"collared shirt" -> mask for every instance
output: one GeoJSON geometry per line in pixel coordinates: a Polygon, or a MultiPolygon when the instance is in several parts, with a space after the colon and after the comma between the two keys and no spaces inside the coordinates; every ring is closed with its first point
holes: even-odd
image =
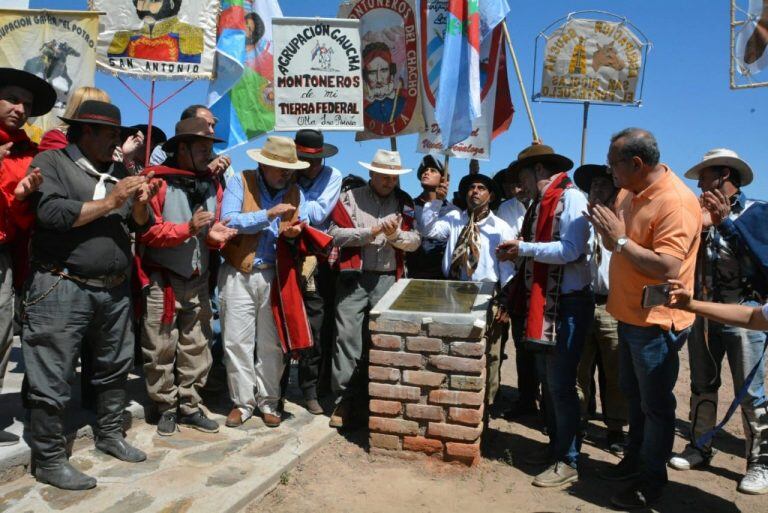
{"type": "Polygon", "coordinates": [[[437,199],[423,202],[418,199],[415,202],[415,215],[416,227],[423,239],[438,238],[433,234],[436,222],[441,218],[453,211],[460,212],[450,201],[437,199]]]}
{"type": "MultiPolygon", "coordinates": [[[[282,202],[288,188],[271,193],[264,182],[260,172],[256,170],[248,170],[240,172],[228,181],[222,203],[222,212],[221,219],[229,219],[228,227],[235,229],[241,234],[255,234],[260,233],[254,259],[254,266],[261,264],[274,264],[276,257],[276,241],[278,234],[280,218],[269,219],[267,211],[282,202]],[[243,198],[243,173],[259,173],[258,180],[261,210],[253,212],[242,212],[243,198]]],[[[299,218],[304,221],[308,219],[303,211],[304,197],[300,190],[299,218]]]]}
{"type": "Polygon", "coordinates": [[[593,230],[591,224],[584,215],[587,210],[587,199],[583,192],[574,187],[564,190],[563,211],[560,216],[559,240],[547,242],[520,242],[519,247],[519,255],[525,257],[532,257],[534,261],[552,265],[564,265],[561,283],[561,294],[576,292],[590,286],[592,280],[590,268],[590,261],[592,249],[593,230]]]}
{"type": "Polygon", "coordinates": [[[340,196],[339,200],[350,215],[355,228],[342,228],[332,223],[327,233],[334,238],[334,245],[338,247],[361,247],[362,269],[366,271],[385,272],[395,272],[397,267],[395,248],[408,252],[415,251],[419,246],[421,240],[418,231],[404,231],[399,228],[390,236],[380,233],[374,237],[371,229],[386,219],[398,214],[401,208],[399,195],[404,193],[395,191],[385,198],[378,196],[368,184],[345,192],[340,196]]]}
{"type": "Polygon", "coordinates": [[[495,214],[503,220],[513,229],[514,239],[519,238],[522,230],[522,226],[527,208],[523,203],[516,198],[511,198],[501,203],[495,214]]]}
{"type": "MultiPolygon", "coordinates": [[[[44,179],[39,190],[30,196],[36,212],[36,222],[31,241],[32,260],[42,264],[65,268],[73,275],[86,278],[110,276],[128,272],[132,259],[130,231],[143,231],[154,223],[154,217],[150,211],[149,223],[142,227],[137,226],[132,217],[132,200],[127,201],[123,206],[85,225],[73,227],[80,215],[83,205],[92,200],[99,178],[78,166],[64,150],[53,150],[39,153],[31,162],[31,167],[39,167],[44,179]]],[[[109,169],[113,178],[120,179],[130,175],[121,163],[113,163],[109,169]]],[[[108,180],[104,185],[108,196],[115,184],[108,180]]]]}
{"type": "MultiPolygon", "coordinates": [[[[640,246],[659,254],[665,254],[681,260],[679,279],[685,288],[692,290],[694,285],[694,272],[700,239],[702,215],[698,197],[665,165],[664,174],[652,184],[638,194],[625,190],[619,192],[616,202],[616,211],[623,213],[626,226],[627,237],[640,246]]],[[[619,321],[637,326],[659,326],[666,330],[681,330],[693,324],[695,314],[663,306],[642,309],[642,292],[645,285],[660,284],[663,280],[646,276],[623,252],[613,253],[610,265],[610,277],[611,287],[606,309],[619,321]]]]}
{"type": "MultiPolygon", "coordinates": [[[[480,246],[478,266],[471,277],[466,276],[466,272],[462,270],[460,278],[463,281],[473,281],[498,282],[503,288],[515,274],[515,267],[513,263],[508,261],[500,262],[496,256],[496,248],[502,242],[513,238],[513,229],[504,221],[491,212],[477,224],[480,234],[480,246]]],[[[447,240],[446,250],[443,257],[443,275],[449,277],[452,258],[458,238],[469,219],[467,213],[456,210],[453,210],[436,222],[434,230],[435,237],[447,240]]]]}
{"type": "Polygon", "coordinates": [[[701,290],[697,290],[700,299],[726,303],[739,303],[753,297],[745,297],[749,290],[748,275],[742,267],[740,241],[738,237],[731,237],[733,222],[737,219],[755,203],[740,192],[732,201],[730,215],[719,225],[710,227],[702,233],[702,242],[705,258],[696,269],[702,286],[701,290]]]}
{"type": "Polygon", "coordinates": [[[340,171],[330,166],[324,166],[318,175],[311,180],[300,175],[297,182],[304,195],[305,202],[303,208],[312,227],[326,232],[330,224],[330,214],[337,202],[340,194],[342,176],[340,171]]]}

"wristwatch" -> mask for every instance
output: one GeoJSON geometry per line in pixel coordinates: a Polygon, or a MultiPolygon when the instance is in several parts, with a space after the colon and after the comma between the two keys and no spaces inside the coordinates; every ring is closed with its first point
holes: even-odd
{"type": "Polygon", "coordinates": [[[626,236],[624,236],[617,239],[614,250],[616,253],[620,253],[629,240],[626,236]]]}

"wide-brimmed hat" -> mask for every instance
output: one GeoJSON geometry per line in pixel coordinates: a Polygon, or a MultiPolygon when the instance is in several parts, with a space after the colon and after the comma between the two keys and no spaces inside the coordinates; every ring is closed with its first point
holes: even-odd
{"type": "Polygon", "coordinates": [[[532,165],[539,162],[548,163],[554,167],[559,171],[569,171],[573,166],[573,162],[566,157],[555,153],[552,147],[542,144],[533,144],[519,153],[517,159],[511,163],[507,169],[510,172],[517,172],[521,169],[532,165]]]}
{"type": "Polygon", "coordinates": [[[739,157],[737,153],[732,150],[724,148],[718,148],[707,151],[702,158],[702,161],[691,168],[683,175],[688,179],[698,180],[701,170],[710,167],[726,167],[734,170],[739,174],[742,186],[746,186],[753,181],[753,172],[748,163],[739,157]]]}
{"type": "Polygon", "coordinates": [[[440,173],[441,177],[445,177],[445,170],[443,166],[433,155],[427,154],[423,158],[417,170],[417,177],[420,181],[422,175],[427,169],[431,168],[436,170],[440,173]]]}
{"type": "Polygon", "coordinates": [[[0,68],[0,87],[7,86],[17,86],[26,90],[32,94],[33,98],[30,116],[33,117],[44,115],[52,109],[56,101],[57,95],[53,87],[41,78],[28,72],[12,68],[0,68]]]}
{"type": "Polygon", "coordinates": [[[594,164],[585,164],[576,169],[573,175],[574,181],[579,188],[586,193],[588,194],[594,177],[601,176],[613,179],[608,167],[609,166],[594,164]]]}
{"type": "Polygon", "coordinates": [[[287,137],[279,136],[268,136],[264,144],[263,148],[247,150],[248,156],[259,163],[284,169],[299,170],[308,168],[310,163],[298,160],[295,144],[293,140],[287,137]]]}
{"type": "Polygon", "coordinates": [[[297,156],[301,158],[319,159],[333,156],[338,153],[338,148],[330,144],[324,143],[324,136],[319,130],[313,129],[302,129],[297,132],[294,139],[297,156]]]}
{"type": "Polygon", "coordinates": [[[175,126],[175,135],[164,143],[162,147],[163,151],[172,153],[176,150],[178,143],[184,140],[195,139],[205,139],[215,142],[224,142],[224,140],[215,137],[209,134],[210,129],[208,123],[204,118],[192,117],[178,121],[175,126]]]}
{"type": "Polygon", "coordinates": [[[124,131],[127,127],[121,126],[121,113],[118,107],[110,103],[96,100],[87,100],[81,104],[77,111],[72,118],[58,117],[63,121],[70,125],[83,124],[99,125],[119,128],[124,131]]]}
{"type": "MultiPolygon", "coordinates": [[[[153,145],[161,144],[167,141],[167,136],[164,131],[157,126],[153,125],[151,137],[153,145]]],[[[139,132],[142,132],[146,138],[148,130],[148,124],[138,124],[126,128],[124,132],[128,135],[134,135],[139,132]]]]}
{"type": "Polygon", "coordinates": [[[369,163],[358,161],[360,165],[369,170],[377,173],[396,176],[397,175],[403,175],[413,170],[402,167],[400,155],[398,151],[382,150],[381,149],[376,151],[373,160],[369,163]]]}
{"type": "Polygon", "coordinates": [[[466,199],[467,193],[471,184],[479,182],[485,185],[494,196],[494,198],[489,205],[491,210],[496,210],[501,203],[503,193],[500,186],[495,180],[488,176],[483,174],[470,174],[463,177],[460,181],[458,188],[458,201],[455,205],[465,211],[467,207],[466,199]]]}

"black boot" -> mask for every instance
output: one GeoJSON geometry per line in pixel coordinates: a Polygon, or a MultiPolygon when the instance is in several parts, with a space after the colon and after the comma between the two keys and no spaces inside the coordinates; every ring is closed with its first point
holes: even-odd
{"type": "Polygon", "coordinates": [[[70,490],[84,490],[96,487],[96,480],[74,468],[68,461],[66,453],[66,442],[63,432],[62,412],[37,406],[30,411],[30,439],[35,470],[34,474],[36,479],[40,482],[49,484],[58,488],[70,490]]]}
{"type": "Polygon", "coordinates": [[[146,460],[146,453],[134,447],[125,440],[122,430],[122,420],[126,397],[125,390],[121,388],[100,389],[97,398],[97,424],[95,448],[100,451],[127,462],[140,462],[146,460]]]}

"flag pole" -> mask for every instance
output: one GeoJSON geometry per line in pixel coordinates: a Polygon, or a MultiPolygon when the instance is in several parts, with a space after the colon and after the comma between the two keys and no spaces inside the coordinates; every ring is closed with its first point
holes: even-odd
{"type": "Polygon", "coordinates": [[[587,139],[587,135],[588,115],[590,103],[588,102],[584,102],[583,115],[582,139],[581,144],[581,157],[580,164],[584,166],[585,160],[586,147],[587,139]]]}
{"type": "Polygon", "coordinates": [[[155,80],[153,76],[151,80],[150,99],[148,110],[148,123],[147,132],[145,135],[145,159],[144,168],[149,167],[149,163],[151,154],[151,141],[155,103],[155,80]]]}
{"type": "Polygon", "coordinates": [[[511,39],[506,22],[506,20],[502,20],[502,24],[507,44],[511,55],[524,104],[531,127],[533,137],[533,141],[540,141],[539,137],[525,89],[519,65],[511,39]]]}

